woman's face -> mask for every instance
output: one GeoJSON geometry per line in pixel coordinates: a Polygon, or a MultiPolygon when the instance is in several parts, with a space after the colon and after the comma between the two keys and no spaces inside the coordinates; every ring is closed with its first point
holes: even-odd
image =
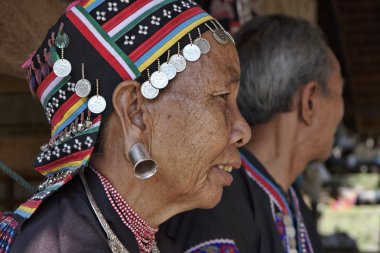
{"type": "Polygon", "coordinates": [[[169,194],[173,193],[173,201],[187,203],[189,208],[211,208],[219,202],[224,187],[230,185],[232,181],[232,175],[222,169],[225,167],[240,168],[240,158],[237,148],[245,144],[250,139],[250,128],[242,117],[237,107],[236,100],[239,86],[240,70],[237,53],[232,43],[224,46],[216,42],[210,31],[202,35],[211,43],[211,51],[195,62],[189,62],[185,71],[178,74],[176,78],[170,82],[168,87],[163,90],[155,101],[146,105],[152,121],[150,150],[153,157],[158,163],[159,169],[154,178],[159,181],[163,191],[169,194]]]}

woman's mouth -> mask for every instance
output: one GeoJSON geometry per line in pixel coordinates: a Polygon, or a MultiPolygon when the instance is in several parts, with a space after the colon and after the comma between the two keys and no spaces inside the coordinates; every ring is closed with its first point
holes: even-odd
{"type": "Polygon", "coordinates": [[[233,169],[233,167],[231,166],[223,165],[219,165],[218,168],[227,172],[231,173],[233,169]]]}
{"type": "Polygon", "coordinates": [[[219,166],[214,166],[213,168],[219,176],[222,181],[223,186],[229,186],[232,184],[233,178],[231,174],[231,172],[233,169],[233,167],[232,166],[224,165],[217,165],[219,166]]]}

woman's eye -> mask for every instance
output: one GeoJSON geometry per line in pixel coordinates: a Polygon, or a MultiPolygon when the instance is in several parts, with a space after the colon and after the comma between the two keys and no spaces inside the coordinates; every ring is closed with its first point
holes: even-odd
{"type": "Polygon", "coordinates": [[[222,94],[219,94],[216,96],[224,99],[227,99],[230,93],[220,93],[222,94]]]}

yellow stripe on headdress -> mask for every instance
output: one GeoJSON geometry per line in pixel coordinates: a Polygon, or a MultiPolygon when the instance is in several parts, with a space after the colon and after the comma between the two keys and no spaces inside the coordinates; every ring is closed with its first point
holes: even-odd
{"type": "Polygon", "coordinates": [[[61,124],[65,122],[73,113],[87,101],[87,98],[80,99],[68,110],[67,110],[61,120],[53,127],[52,131],[52,135],[54,134],[57,129],[58,128],[62,125],[61,124]]]}
{"type": "Polygon", "coordinates": [[[184,36],[190,32],[195,28],[203,23],[204,23],[214,18],[208,15],[192,23],[180,32],[174,36],[165,44],[153,54],[144,62],[138,67],[139,71],[141,72],[148,68],[151,64],[168,50],[184,36]]]}

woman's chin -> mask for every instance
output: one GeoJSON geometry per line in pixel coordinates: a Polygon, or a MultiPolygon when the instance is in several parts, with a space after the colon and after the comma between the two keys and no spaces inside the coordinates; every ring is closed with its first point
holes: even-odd
{"type": "Polygon", "coordinates": [[[221,200],[223,191],[223,187],[218,187],[218,189],[215,188],[207,192],[207,196],[202,202],[201,206],[200,206],[196,208],[209,209],[214,208],[221,200]]]}
{"type": "Polygon", "coordinates": [[[231,185],[233,179],[231,174],[218,168],[218,167],[214,166],[210,171],[208,175],[208,187],[203,189],[203,194],[204,194],[201,202],[201,206],[200,206],[196,208],[209,209],[215,207],[221,200],[223,192],[224,187],[227,187],[231,185]]]}

